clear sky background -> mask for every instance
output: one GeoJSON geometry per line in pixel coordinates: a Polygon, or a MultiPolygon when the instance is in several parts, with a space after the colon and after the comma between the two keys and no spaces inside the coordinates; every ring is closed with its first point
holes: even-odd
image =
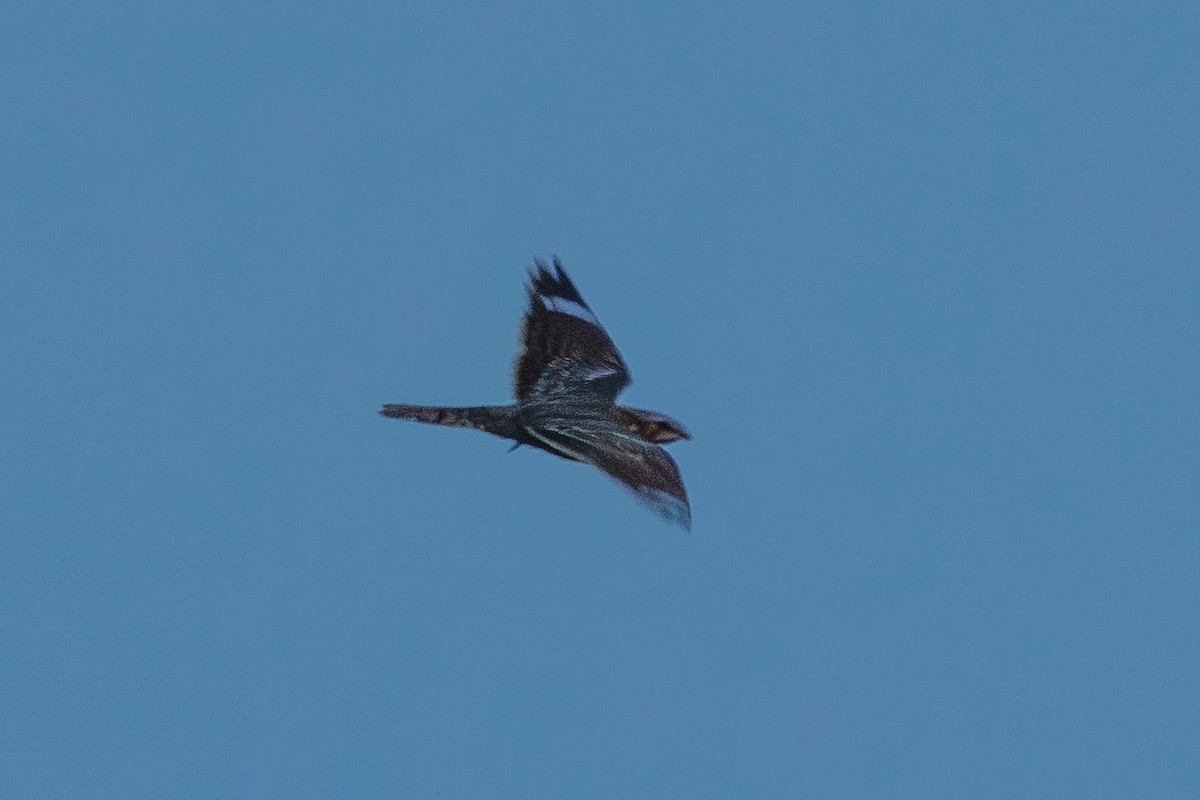
{"type": "Polygon", "coordinates": [[[1199,398],[1200,14],[1195,3],[443,4],[74,3],[7,12],[0,43],[0,371],[0,798],[1195,797],[1200,780],[1199,398]],[[481,435],[378,418],[381,403],[506,403],[527,264],[557,252],[623,352],[636,380],[624,400],[680,418],[695,438],[672,446],[693,500],[693,534],[663,525],[597,471],[481,435]]]}

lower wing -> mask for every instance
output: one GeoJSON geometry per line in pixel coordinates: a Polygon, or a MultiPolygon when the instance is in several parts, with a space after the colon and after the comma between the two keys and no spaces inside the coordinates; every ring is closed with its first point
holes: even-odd
{"type": "Polygon", "coordinates": [[[690,531],[691,520],[690,507],[678,465],[662,447],[633,436],[614,422],[584,419],[563,423],[540,422],[524,425],[526,432],[549,448],[569,458],[591,464],[622,484],[646,507],[661,517],[690,531]]]}

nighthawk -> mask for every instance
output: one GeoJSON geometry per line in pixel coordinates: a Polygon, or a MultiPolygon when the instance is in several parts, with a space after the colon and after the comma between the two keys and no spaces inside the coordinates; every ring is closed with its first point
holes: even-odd
{"type": "Polygon", "coordinates": [[[552,271],[538,258],[527,285],[529,305],[521,326],[522,348],[515,362],[515,404],[498,406],[451,407],[387,404],[379,413],[384,416],[446,426],[473,428],[516,441],[512,449],[528,444],[566,459],[594,465],[628,488],[640,502],[665,519],[690,529],[690,507],[678,466],[661,445],[692,437],[679,422],[661,413],[617,405],[616,398],[631,382],[630,372],[613,342],[555,256],[552,271]]]}

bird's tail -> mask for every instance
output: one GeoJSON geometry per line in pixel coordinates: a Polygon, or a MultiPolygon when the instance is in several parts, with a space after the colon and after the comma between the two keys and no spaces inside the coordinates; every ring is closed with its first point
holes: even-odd
{"type": "Polygon", "coordinates": [[[463,427],[477,429],[510,439],[519,439],[515,406],[442,407],[401,404],[385,404],[379,413],[384,417],[415,420],[423,423],[454,427],[463,427]]]}

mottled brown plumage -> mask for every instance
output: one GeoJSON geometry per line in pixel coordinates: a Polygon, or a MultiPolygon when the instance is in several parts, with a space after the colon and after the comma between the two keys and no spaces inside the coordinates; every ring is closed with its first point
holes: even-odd
{"type": "Polygon", "coordinates": [[[592,464],[623,484],[642,502],[662,517],[690,529],[690,507],[680,473],[674,461],[660,445],[691,437],[679,422],[661,413],[617,405],[614,400],[632,381],[622,356],[556,258],[553,273],[542,260],[536,260],[528,283],[529,307],[523,320],[520,351],[514,367],[515,404],[506,406],[441,407],[394,404],[384,405],[381,415],[446,426],[475,428],[550,452],[566,459],[592,464]]]}

